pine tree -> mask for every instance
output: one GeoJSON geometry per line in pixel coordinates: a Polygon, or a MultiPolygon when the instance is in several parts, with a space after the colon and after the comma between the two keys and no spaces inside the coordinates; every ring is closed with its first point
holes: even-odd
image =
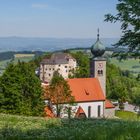
{"type": "Polygon", "coordinates": [[[35,75],[34,69],[30,64],[22,62],[18,62],[18,64],[17,65],[11,64],[10,63],[5,72],[0,79],[0,97],[2,97],[0,100],[0,111],[2,112],[16,114],[26,115],[30,115],[37,116],[42,114],[44,108],[42,96],[42,90],[40,80],[35,75]]]}

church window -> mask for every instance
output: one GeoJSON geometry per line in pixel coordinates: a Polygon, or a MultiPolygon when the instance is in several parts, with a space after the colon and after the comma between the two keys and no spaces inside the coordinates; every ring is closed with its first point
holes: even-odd
{"type": "Polygon", "coordinates": [[[92,117],[91,116],[91,106],[88,106],[88,118],[92,117]]]}
{"type": "Polygon", "coordinates": [[[100,74],[103,75],[103,70],[102,71],[101,69],[100,74]]]}
{"type": "Polygon", "coordinates": [[[98,74],[100,77],[100,70],[98,70],[98,74]]]}
{"type": "Polygon", "coordinates": [[[98,72],[98,76],[102,76],[103,74],[103,70],[98,70],[97,74],[98,72]]]}
{"type": "Polygon", "coordinates": [[[98,105],[98,117],[102,116],[101,115],[101,107],[102,106],[98,105]]]}

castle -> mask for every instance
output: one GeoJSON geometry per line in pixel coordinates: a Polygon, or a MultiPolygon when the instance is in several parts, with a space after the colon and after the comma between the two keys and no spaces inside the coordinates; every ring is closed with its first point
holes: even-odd
{"type": "Polygon", "coordinates": [[[40,80],[43,82],[51,83],[50,82],[53,76],[54,71],[58,71],[64,78],[65,79],[67,79],[69,75],[72,75],[72,71],[76,69],[77,65],[76,61],[70,54],[64,53],[56,53],[52,55],[49,59],[47,58],[48,59],[43,59],[40,64],[40,80]]]}

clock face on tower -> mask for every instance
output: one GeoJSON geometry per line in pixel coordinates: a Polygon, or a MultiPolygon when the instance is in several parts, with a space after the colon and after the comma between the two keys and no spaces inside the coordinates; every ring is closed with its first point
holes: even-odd
{"type": "Polygon", "coordinates": [[[103,68],[103,63],[99,62],[101,63],[98,63],[98,68],[101,69],[103,68]]]}

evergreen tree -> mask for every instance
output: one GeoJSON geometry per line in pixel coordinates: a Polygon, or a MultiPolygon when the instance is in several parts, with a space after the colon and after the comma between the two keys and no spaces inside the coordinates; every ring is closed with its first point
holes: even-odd
{"type": "Polygon", "coordinates": [[[35,116],[42,115],[44,107],[42,97],[42,90],[40,81],[35,75],[34,68],[30,64],[22,62],[18,62],[18,64],[17,65],[11,64],[10,63],[5,72],[0,78],[0,111],[2,112],[16,114],[27,115],[31,115],[35,116]]]}

